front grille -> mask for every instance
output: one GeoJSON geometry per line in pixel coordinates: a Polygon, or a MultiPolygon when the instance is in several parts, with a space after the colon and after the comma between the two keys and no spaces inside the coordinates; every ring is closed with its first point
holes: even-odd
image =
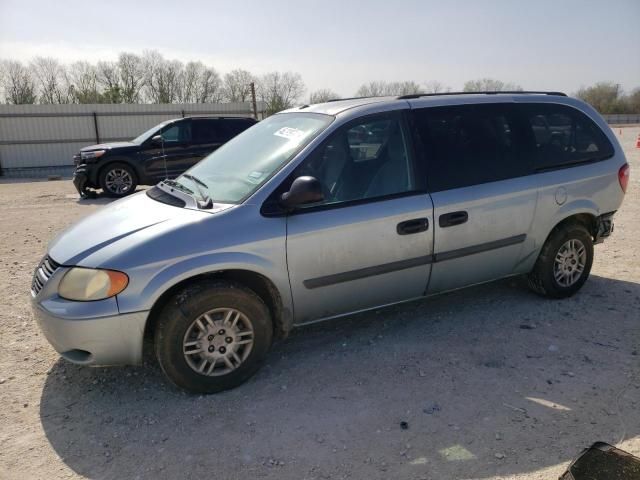
{"type": "Polygon", "coordinates": [[[47,255],[46,255],[36,269],[34,273],[33,278],[31,289],[33,296],[37,295],[42,289],[46,283],[53,274],[59,267],[60,265],[58,264],[52,259],[47,255]]]}

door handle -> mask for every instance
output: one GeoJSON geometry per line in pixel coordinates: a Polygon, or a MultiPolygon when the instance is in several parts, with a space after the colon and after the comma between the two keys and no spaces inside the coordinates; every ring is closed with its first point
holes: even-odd
{"type": "Polygon", "coordinates": [[[429,223],[427,218],[419,218],[402,222],[397,225],[397,233],[400,235],[407,235],[422,232],[427,230],[429,223]]]}
{"type": "Polygon", "coordinates": [[[455,212],[451,212],[446,214],[440,215],[439,220],[439,226],[442,228],[459,225],[468,222],[468,213],[465,211],[457,211],[455,212]]]}

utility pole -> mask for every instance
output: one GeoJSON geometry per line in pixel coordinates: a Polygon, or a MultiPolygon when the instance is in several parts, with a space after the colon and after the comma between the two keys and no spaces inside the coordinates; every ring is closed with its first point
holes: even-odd
{"type": "Polygon", "coordinates": [[[252,100],[253,114],[255,119],[258,120],[257,109],[256,96],[255,87],[255,83],[251,81],[250,86],[252,100]]]}

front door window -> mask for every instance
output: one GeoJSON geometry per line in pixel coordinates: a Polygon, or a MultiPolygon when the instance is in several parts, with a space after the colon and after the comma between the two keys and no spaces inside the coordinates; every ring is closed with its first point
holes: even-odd
{"type": "Polygon", "coordinates": [[[325,199],[322,204],[337,204],[347,202],[385,197],[415,190],[414,176],[408,146],[408,142],[401,115],[397,113],[393,113],[361,120],[347,125],[337,131],[315,152],[298,167],[292,178],[307,175],[317,178],[323,186],[325,199]]]}

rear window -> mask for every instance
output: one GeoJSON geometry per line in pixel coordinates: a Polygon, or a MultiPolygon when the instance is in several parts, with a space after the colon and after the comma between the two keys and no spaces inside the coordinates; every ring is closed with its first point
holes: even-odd
{"type": "Polygon", "coordinates": [[[564,105],[548,104],[523,104],[519,106],[524,118],[525,128],[529,129],[529,149],[532,153],[534,165],[537,170],[559,168],[573,164],[600,160],[611,157],[614,152],[613,147],[607,137],[593,121],[581,112],[573,108],[564,105]]]}
{"type": "Polygon", "coordinates": [[[517,126],[516,110],[510,105],[492,104],[490,105],[468,105],[419,109],[414,111],[418,133],[424,148],[428,170],[427,181],[431,191],[439,191],[495,181],[526,175],[529,171],[528,165],[519,156],[519,148],[521,133],[517,126]]]}
{"type": "Polygon", "coordinates": [[[224,143],[253,125],[255,122],[245,119],[198,119],[193,121],[193,140],[196,144],[219,143],[224,143]]]}

